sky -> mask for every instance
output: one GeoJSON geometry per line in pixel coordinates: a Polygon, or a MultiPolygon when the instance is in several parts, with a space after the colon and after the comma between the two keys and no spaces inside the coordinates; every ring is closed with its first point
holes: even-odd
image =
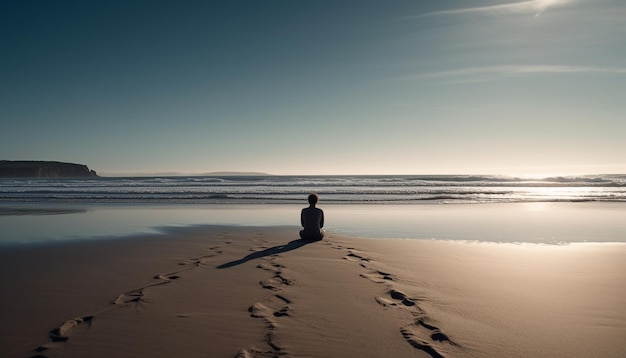
{"type": "Polygon", "coordinates": [[[96,1],[0,0],[0,160],[52,160],[85,164],[102,175],[165,173],[195,174],[217,171],[247,171],[287,175],[384,174],[462,174],[567,175],[626,172],[626,3],[622,0],[440,0],[436,1],[368,0],[226,0],[204,1],[116,0],[96,1]]]}

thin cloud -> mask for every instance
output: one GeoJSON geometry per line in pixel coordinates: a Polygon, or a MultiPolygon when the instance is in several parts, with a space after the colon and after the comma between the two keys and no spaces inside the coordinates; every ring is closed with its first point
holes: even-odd
{"type": "Polygon", "coordinates": [[[626,68],[613,68],[601,67],[579,66],[551,65],[507,65],[503,66],[472,67],[453,70],[424,73],[406,77],[405,79],[410,80],[443,79],[466,79],[477,76],[481,77],[474,80],[485,80],[484,76],[491,76],[492,79],[507,76],[523,75],[542,74],[563,74],[568,73],[589,74],[593,73],[622,74],[626,74],[626,68]]]}
{"type": "Polygon", "coordinates": [[[455,9],[432,12],[420,15],[417,17],[431,16],[463,14],[482,13],[491,14],[514,13],[533,13],[538,16],[549,8],[561,6],[574,2],[576,0],[527,0],[527,1],[487,6],[468,8],[455,9]]]}

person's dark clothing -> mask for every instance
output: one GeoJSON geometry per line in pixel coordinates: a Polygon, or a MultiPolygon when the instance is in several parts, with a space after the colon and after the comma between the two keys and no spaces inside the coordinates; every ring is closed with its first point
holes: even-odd
{"type": "Polygon", "coordinates": [[[322,210],[316,207],[310,206],[310,207],[302,209],[301,216],[301,223],[304,229],[300,231],[300,237],[304,239],[313,240],[320,240],[324,237],[324,233],[322,229],[324,225],[324,214],[322,210]]]}

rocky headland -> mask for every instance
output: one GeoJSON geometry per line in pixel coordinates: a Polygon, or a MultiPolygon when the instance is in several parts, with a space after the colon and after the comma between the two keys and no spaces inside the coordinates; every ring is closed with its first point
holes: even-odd
{"type": "Polygon", "coordinates": [[[97,173],[93,170],[90,170],[86,165],[51,161],[16,161],[0,160],[0,177],[17,177],[21,178],[26,177],[47,178],[64,177],[97,177],[97,173]]]}

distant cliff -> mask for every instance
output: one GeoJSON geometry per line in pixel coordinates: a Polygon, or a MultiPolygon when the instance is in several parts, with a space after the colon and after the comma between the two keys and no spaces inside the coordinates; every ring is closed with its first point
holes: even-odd
{"type": "Polygon", "coordinates": [[[0,160],[0,177],[43,177],[47,178],[62,177],[96,177],[97,175],[95,171],[89,169],[86,165],[49,161],[12,161],[0,160]]]}

